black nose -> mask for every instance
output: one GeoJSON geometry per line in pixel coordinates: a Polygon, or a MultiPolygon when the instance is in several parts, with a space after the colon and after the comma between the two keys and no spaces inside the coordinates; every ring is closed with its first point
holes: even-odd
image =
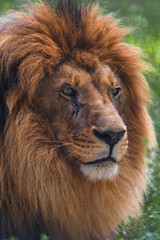
{"type": "Polygon", "coordinates": [[[124,135],[126,131],[127,130],[123,130],[119,132],[105,131],[102,132],[102,133],[98,131],[95,129],[93,129],[93,133],[96,137],[105,142],[111,146],[113,146],[118,143],[119,140],[122,139],[122,138],[124,135]]]}

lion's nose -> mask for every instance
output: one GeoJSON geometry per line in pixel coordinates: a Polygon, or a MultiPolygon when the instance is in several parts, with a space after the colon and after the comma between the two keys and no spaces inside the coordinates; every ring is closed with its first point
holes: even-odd
{"type": "Polygon", "coordinates": [[[93,134],[99,139],[105,142],[111,146],[113,146],[119,142],[120,140],[121,139],[122,139],[126,131],[127,130],[123,130],[119,132],[106,131],[100,132],[95,129],[93,129],[93,134]]]}

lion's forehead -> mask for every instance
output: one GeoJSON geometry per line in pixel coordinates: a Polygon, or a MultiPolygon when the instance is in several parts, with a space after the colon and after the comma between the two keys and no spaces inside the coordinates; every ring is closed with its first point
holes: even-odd
{"type": "Polygon", "coordinates": [[[57,82],[58,86],[59,85],[67,83],[80,88],[82,87],[86,89],[89,88],[87,89],[93,88],[90,86],[94,86],[98,89],[106,87],[110,87],[114,85],[118,81],[115,75],[109,66],[103,63],[98,63],[96,67],[91,71],[87,71],[84,67],[78,66],[76,62],[74,61],[70,61],[70,62],[62,64],[59,68],[58,73],[57,71],[56,79],[60,79],[57,82]]]}

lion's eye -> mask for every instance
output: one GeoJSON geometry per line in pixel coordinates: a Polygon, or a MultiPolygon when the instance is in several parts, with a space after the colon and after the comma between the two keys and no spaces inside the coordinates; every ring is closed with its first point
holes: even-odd
{"type": "Polygon", "coordinates": [[[75,90],[70,86],[68,85],[64,87],[60,92],[60,94],[64,97],[68,99],[74,98],[76,95],[76,90],[75,90]]]}
{"type": "Polygon", "coordinates": [[[110,91],[111,97],[114,99],[116,99],[120,96],[121,92],[121,88],[119,87],[115,87],[117,88],[112,88],[110,91]]]}

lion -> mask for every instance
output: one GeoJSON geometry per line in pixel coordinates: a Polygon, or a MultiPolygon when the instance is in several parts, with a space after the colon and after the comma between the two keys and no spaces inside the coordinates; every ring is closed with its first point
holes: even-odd
{"type": "Polygon", "coordinates": [[[0,239],[16,236],[21,240],[35,240],[40,238],[40,234],[44,233],[52,239],[65,240],[101,240],[114,237],[118,231],[118,225],[121,220],[127,221],[129,215],[134,217],[140,214],[139,205],[143,199],[143,192],[146,188],[146,180],[148,176],[143,140],[147,139],[148,147],[152,146],[155,141],[155,135],[151,120],[147,111],[147,106],[151,99],[148,85],[143,74],[148,67],[145,61],[141,50],[124,42],[124,37],[131,30],[120,26],[119,22],[110,14],[104,16],[99,8],[94,5],[85,5],[77,6],[73,1],[59,1],[53,8],[48,4],[42,2],[27,6],[25,10],[12,12],[1,19],[0,26],[0,220],[0,239]]]}

